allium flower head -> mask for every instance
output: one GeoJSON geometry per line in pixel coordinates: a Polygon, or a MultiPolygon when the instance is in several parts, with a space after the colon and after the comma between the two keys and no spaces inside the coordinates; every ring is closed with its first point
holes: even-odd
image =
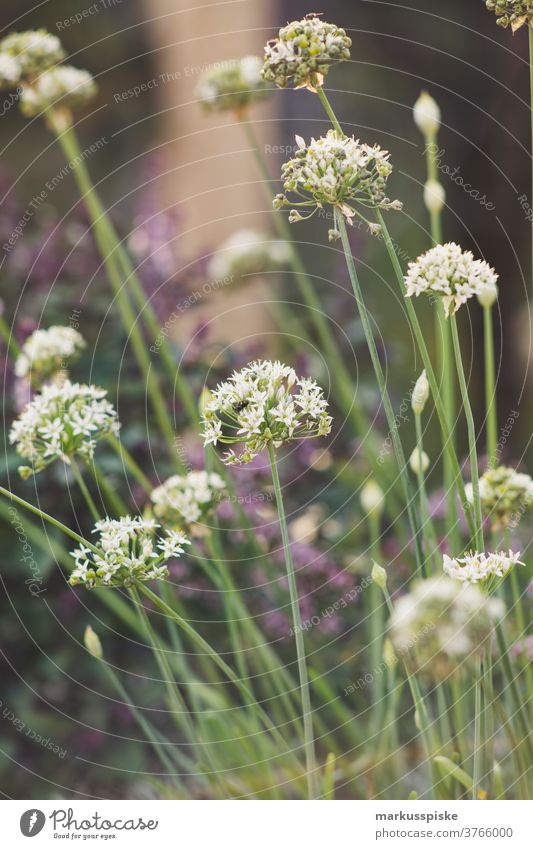
{"type": "Polygon", "coordinates": [[[20,354],[15,363],[15,374],[19,377],[29,377],[34,385],[38,386],[54,377],[60,371],[65,369],[77,359],[85,346],[84,338],[74,329],[67,326],[52,326],[47,329],[39,329],[35,331],[27,338],[22,346],[20,354]]]}
{"type": "Polygon", "coordinates": [[[265,48],[265,55],[262,73],[264,79],[282,88],[289,86],[296,88],[305,87],[313,91],[322,86],[324,79],[332,65],[350,58],[351,39],[347,35],[345,30],[321,20],[316,14],[309,14],[304,19],[290,23],[280,29],[278,37],[268,42],[265,48]]]}
{"type": "MultiPolygon", "coordinates": [[[[331,205],[351,223],[354,216],[363,217],[356,207],[392,209],[401,209],[400,201],[390,201],[386,195],[387,180],[393,168],[389,160],[389,153],[376,145],[370,146],[350,137],[341,137],[331,129],[326,136],[314,139],[307,145],[301,137],[296,136],[298,149],[294,157],[282,165],[282,178],[285,191],[298,196],[302,200],[294,204],[284,195],[277,195],[274,201],[274,208],[289,206],[311,208],[313,213],[320,207],[331,205]]],[[[302,216],[294,208],[289,217],[290,221],[302,220],[302,216]]]]}
{"type": "MultiPolygon", "coordinates": [[[[488,469],[481,477],[479,481],[479,492],[483,513],[491,519],[492,524],[495,529],[512,525],[515,519],[533,507],[533,479],[525,473],[520,473],[510,467],[500,466],[494,469],[488,469]]],[[[473,497],[473,488],[471,483],[465,487],[467,497],[472,503],[473,497]]]]}
{"type": "Polygon", "coordinates": [[[166,526],[173,526],[185,530],[192,535],[198,535],[202,532],[198,526],[202,523],[212,514],[226,490],[226,484],[220,475],[202,470],[191,472],[185,475],[174,475],[152,491],[151,497],[154,507],[154,514],[166,526]]]}
{"type": "Polygon", "coordinates": [[[225,62],[205,72],[201,77],[195,92],[204,108],[209,111],[241,110],[246,108],[254,102],[266,98],[272,90],[262,77],[261,72],[262,62],[258,56],[250,55],[238,60],[225,62]]]}
{"type": "Polygon", "coordinates": [[[25,466],[19,468],[20,475],[25,478],[42,470],[57,459],[67,462],[76,454],[88,461],[92,458],[97,441],[109,433],[116,434],[120,427],[115,410],[105,398],[107,392],[94,386],[83,385],[66,380],[61,386],[50,384],[45,385],[42,390],[28,405],[12,426],[9,437],[19,454],[32,463],[31,467],[25,466]]]}
{"type": "Polygon", "coordinates": [[[168,575],[167,560],[180,557],[184,550],[182,546],[190,544],[183,533],[175,531],[166,531],[164,535],[158,534],[159,525],[153,520],[127,516],[117,520],[107,518],[96,523],[93,533],[99,534],[98,553],[84,545],[71,552],[76,565],[70,576],[69,583],[73,586],[83,583],[88,588],[99,586],[114,586],[129,587],[136,581],[147,581],[164,578],[168,575]]]}
{"type": "Polygon", "coordinates": [[[462,250],[455,242],[436,246],[409,264],[405,281],[406,297],[417,296],[425,292],[442,297],[446,316],[455,313],[468,299],[496,283],[498,275],[484,260],[475,260],[471,252],[462,250]]]}
{"type": "Polygon", "coordinates": [[[409,657],[409,665],[413,670],[436,680],[441,680],[465,667],[470,667],[483,650],[496,622],[503,618],[506,606],[500,599],[490,598],[476,586],[458,583],[443,575],[416,582],[411,591],[396,601],[390,623],[391,638],[396,652],[409,657]]]}
{"type": "Polygon", "coordinates": [[[229,464],[250,462],[258,453],[270,444],[277,448],[287,441],[304,439],[327,435],[331,429],[331,419],[327,412],[328,404],[321,389],[314,380],[307,378],[298,378],[293,369],[278,362],[257,361],[234,373],[230,379],[222,383],[211,393],[204,405],[203,435],[205,444],[244,444],[244,451],[238,456],[230,449],[224,461],[229,464]]]}
{"type": "Polygon", "coordinates": [[[443,560],[443,571],[451,578],[470,584],[481,584],[488,592],[492,591],[515,565],[523,565],[519,559],[521,553],[513,553],[511,550],[507,553],[503,551],[488,554],[475,552],[469,553],[460,558],[454,558],[444,555],[443,560]]]}
{"type": "Polygon", "coordinates": [[[494,12],[497,18],[496,23],[505,28],[511,25],[513,32],[517,30],[529,20],[533,19],[533,0],[485,0],[487,9],[494,12]]]}
{"type": "Polygon", "coordinates": [[[20,108],[25,117],[32,117],[41,113],[50,107],[60,107],[71,110],[85,106],[97,94],[97,85],[92,76],[88,71],[65,65],[60,65],[44,72],[30,85],[24,85],[20,99],[20,108]]]}
{"type": "Polygon", "coordinates": [[[247,276],[257,275],[287,267],[291,257],[289,248],[285,242],[278,240],[274,240],[267,234],[250,229],[244,229],[236,232],[223,243],[213,257],[209,265],[209,275],[218,280],[229,278],[237,279],[247,276]]]}
{"type": "Polygon", "coordinates": [[[64,59],[66,54],[58,37],[49,33],[43,29],[16,33],[12,33],[0,41],[0,87],[11,87],[19,81],[27,82],[42,72],[56,65],[64,59]]]}

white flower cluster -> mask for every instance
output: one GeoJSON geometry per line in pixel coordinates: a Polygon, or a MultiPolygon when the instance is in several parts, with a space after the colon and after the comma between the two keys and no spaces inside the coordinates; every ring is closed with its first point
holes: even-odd
{"type": "Polygon", "coordinates": [[[471,552],[460,558],[454,558],[444,555],[443,560],[443,571],[450,577],[463,582],[472,584],[481,583],[488,591],[492,591],[495,584],[499,583],[498,579],[503,579],[512,568],[517,565],[523,565],[519,559],[521,553],[513,553],[511,550],[507,553],[503,551],[492,553],[483,553],[471,552]]]}
{"type": "Polygon", "coordinates": [[[313,90],[323,85],[324,78],[332,65],[350,58],[351,39],[347,35],[344,29],[323,21],[315,14],[309,14],[302,20],[289,23],[279,31],[278,37],[268,42],[265,48],[265,56],[262,74],[265,80],[275,83],[280,89],[292,84],[296,88],[304,87],[313,90]]]}
{"type": "Polygon", "coordinates": [[[67,462],[78,453],[85,461],[92,458],[97,441],[109,433],[116,434],[120,427],[115,410],[105,398],[106,391],[96,387],[66,381],[62,385],[46,384],[42,390],[27,406],[12,426],[9,437],[19,454],[31,462],[32,467],[24,466],[19,468],[20,475],[25,478],[42,470],[57,459],[67,462]]]}
{"type": "Polygon", "coordinates": [[[200,79],[196,91],[197,96],[206,110],[210,111],[243,110],[255,101],[263,99],[271,92],[270,86],[262,79],[261,74],[262,61],[258,56],[250,55],[238,60],[226,62],[205,72],[200,79]]]}
{"type": "Polygon", "coordinates": [[[460,246],[454,243],[447,243],[434,247],[409,264],[405,281],[407,297],[416,296],[428,292],[442,297],[446,316],[455,313],[470,297],[481,294],[495,287],[498,275],[484,260],[475,260],[471,252],[462,250],[460,246]]]}
{"type": "Polygon", "coordinates": [[[497,18],[497,24],[505,28],[511,25],[514,32],[527,22],[527,20],[533,18],[533,0],[486,0],[486,6],[489,11],[493,11],[497,18]]]}
{"type": "Polygon", "coordinates": [[[116,586],[127,587],[132,585],[137,581],[147,581],[164,578],[168,575],[167,561],[172,558],[178,558],[184,551],[183,546],[190,543],[183,533],[175,531],[166,531],[164,536],[157,536],[157,530],[160,526],[153,520],[127,516],[116,520],[107,518],[96,523],[94,530],[100,537],[97,545],[98,553],[83,545],[71,553],[76,565],[68,582],[73,586],[83,583],[88,589],[97,586],[116,586]]]}
{"type": "Polygon", "coordinates": [[[35,331],[25,340],[15,364],[15,374],[19,377],[25,377],[29,376],[33,384],[37,386],[53,378],[59,371],[64,370],[78,358],[85,346],[85,342],[82,336],[73,328],[66,326],[52,326],[47,329],[39,329],[35,331]]]}
{"type": "MultiPolygon", "coordinates": [[[[479,481],[479,492],[483,513],[491,519],[492,524],[495,529],[511,525],[515,519],[533,506],[533,479],[525,473],[520,473],[510,467],[500,466],[493,469],[488,469],[481,477],[479,481]]],[[[468,501],[473,502],[473,488],[470,482],[465,488],[468,501]]]]}
{"type": "Polygon", "coordinates": [[[70,109],[81,108],[93,99],[97,92],[97,86],[95,80],[88,71],[65,65],[60,65],[44,72],[38,77],[32,85],[24,85],[20,100],[20,107],[23,114],[27,117],[32,117],[54,106],[60,106],[70,109]]]}
{"type": "Polygon", "coordinates": [[[238,456],[231,450],[226,454],[225,462],[229,464],[250,462],[258,453],[270,444],[277,448],[287,441],[303,439],[326,435],[330,432],[332,419],[327,412],[328,404],[321,389],[313,379],[298,378],[293,369],[278,362],[258,361],[233,374],[229,380],[220,384],[210,395],[204,406],[203,434],[206,445],[220,442],[228,444],[244,443],[244,451],[238,456]]]}
{"type": "Polygon", "coordinates": [[[199,523],[204,522],[216,507],[226,490],[226,484],[220,475],[203,470],[191,472],[185,475],[175,475],[166,480],[162,485],[154,489],[151,494],[151,499],[154,505],[154,514],[163,524],[185,529],[192,534],[200,534],[200,529],[196,527],[199,523]]]}
{"type": "MultiPolygon", "coordinates": [[[[296,136],[298,149],[294,157],[282,166],[282,177],[284,190],[303,199],[299,202],[293,203],[283,194],[276,195],[273,206],[278,209],[287,206],[312,208],[312,214],[324,205],[333,205],[350,223],[355,215],[364,217],[353,207],[401,209],[400,201],[390,201],[386,195],[386,185],[393,168],[389,160],[389,153],[376,145],[370,146],[350,137],[341,137],[332,129],[326,136],[314,139],[307,146],[303,138],[296,136]]],[[[303,218],[294,208],[288,218],[292,223],[303,218]]],[[[377,225],[372,225],[372,229],[378,230],[377,225]]]]}
{"type": "Polygon", "coordinates": [[[229,278],[238,279],[277,270],[287,266],[291,258],[290,249],[284,241],[274,240],[269,235],[250,229],[244,229],[236,232],[220,245],[209,265],[209,274],[215,279],[219,280],[229,278]]]}
{"type": "Polygon", "coordinates": [[[505,615],[505,605],[500,599],[490,598],[477,586],[457,583],[444,575],[416,582],[411,591],[396,601],[390,623],[391,638],[397,653],[407,655],[411,669],[436,680],[441,680],[470,666],[483,649],[492,632],[494,625],[505,615]]]}
{"type": "Polygon", "coordinates": [[[65,58],[65,52],[58,37],[49,33],[45,29],[10,34],[0,41],[0,88],[10,88],[20,82],[27,82],[38,74],[56,65],[65,58]]]}

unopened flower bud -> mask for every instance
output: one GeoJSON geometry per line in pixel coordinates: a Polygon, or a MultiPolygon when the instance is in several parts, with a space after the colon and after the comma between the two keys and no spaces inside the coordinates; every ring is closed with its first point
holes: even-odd
{"type": "Polygon", "coordinates": [[[420,458],[418,448],[415,448],[410,457],[409,462],[411,468],[414,474],[418,475],[421,470],[424,474],[430,466],[430,460],[425,451],[421,451],[421,465],[420,462],[420,458]]]}
{"type": "Polygon", "coordinates": [[[374,561],[371,574],[372,580],[379,588],[383,590],[386,588],[387,580],[387,573],[384,568],[374,561]]]}
{"type": "Polygon", "coordinates": [[[87,626],[84,633],[84,643],[86,648],[92,656],[98,659],[103,659],[103,651],[100,639],[91,626],[87,626]]]}
{"type": "Polygon", "coordinates": [[[482,307],[492,307],[498,297],[498,287],[496,283],[492,283],[483,287],[478,290],[477,295],[478,301],[482,307]]]}
{"type": "Polygon", "coordinates": [[[424,369],[416,382],[411,395],[411,404],[413,412],[417,415],[422,415],[430,394],[430,386],[424,369]]]}
{"type": "Polygon", "coordinates": [[[360,496],[361,505],[366,514],[368,515],[376,513],[380,515],[383,511],[385,502],[384,494],[380,486],[374,480],[370,480],[362,488],[360,496]]]}
{"type": "Polygon", "coordinates": [[[425,185],[424,190],[424,202],[426,207],[430,213],[440,213],[445,205],[446,195],[444,188],[437,180],[428,180],[425,185]]]}
{"type": "Polygon", "coordinates": [[[427,91],[423,91],[414,105],[413,114],[415,123],[424,136],[429,137],[435,137],[440,127],[441,119],[440,107],[427,91]]]}

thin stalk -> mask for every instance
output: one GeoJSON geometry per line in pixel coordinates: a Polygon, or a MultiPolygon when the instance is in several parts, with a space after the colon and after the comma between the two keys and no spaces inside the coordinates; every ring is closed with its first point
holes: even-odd
{"type": "Polygon", "coordinates": [[[130,257],[121,242],[91,180],[88,170],[84,166],[82,154],[74,127],[70,126],[65,128],[64,123],[55,119],[56,112],[52,109],[48,117],[49,125],[67,156],[71,157],[70,161],[76,161],[76,168],[72,169],[83,200],[88,208],[92,226],[100,235],[101,242],[105,242],[105,251],[101,255],[105,263],[107,257],[116,254],[116,261],[118,266],[126,276],[125,283],[129,288],[140,314],[144,320],[160,355],[167,372],[167,377],[176,388],[179,397],[192,423],[198,422],[198,409],[193,395],[183,375],[179,372],[168,341],[161,333],[160,324],[153,308],[147,299],[140,280],[133,267],[130,257]]]}
{"type": "Polygon", "coordinates": [[[482,683],[484,702],[484,738],[483,742],[484,750],[485,769],[484,771],[488,797],[491,798],[493,794],[494,776],[494,690],[492,662],[492,647],[490,643],[485,648],[483,664],[483,674],[482,683]]]}
{"type": "Polygon", "coordinates": [[[297,585],[288,532],[282,492],[274,447],[269,441],[268,448],[283,546],[289,589],[300,683],[303,717],[306,760],[308,791],[309,799],[316,799],[319,793],[317,768],[315,752],[312,712],[310,696],[309,682],[297,585]]]}
{"type": "Polygon", "coordinates": [[[9,354],[15,361],[20,354],[21,350],[8,325],[3,316],[0,313],[0,334],[4,339],[9,354]]]}
{"type": "Polygon", "coordinates": [[[423,556],[420,540],[418,523],[413,506],[413,500],[403,447],[398,432],[398,426],[373,335],[369,317],[363,297],[352,254],[345,222],[343,216],[339,216],[338,223],[348,270],[367,343],[379,388],[395,453],[414,544],[417,567],[422,572],[423,556]]]}
{"type": "Polygon", "coordinates": [[[232,649],[238,673],[242,679],[249,678],[249,671],[247,667],[245,652],[242,646],[237,619],[238,615],[236,600],[236,589],[229,573],[227,564],[224,558],[218,537],[218,528],[213,528],[207,542],[211,557],[220,576],[222,596],[225,617],[228,627],[232,649]]]}
{"type": "Polygon", "coordinates": [[[415,425],[418,463],[417,476],[419,492],[420,508],[420,514],[422,525],[422,536],[426,558],[425,563],[429,562],[438,556],[439,547],[435,534],[432,521],[430,515],[423,462],[423,441],[421,415],[415,412],[415,425]]]}
{"type": "Polygon", "coordinates": [[[73,475],[82,494],[88,506],[94,521],[98,522],[101,518],[98,510],[86,485],[80,470],[74,458],[71,458],[71,467],[73,475]]]}
{"type": "Polygon", "coordinates": [[[187,635],[203,654],[207,655],[237,689],[247,702],[247,706],[251,706],[265,727],[282,748],[282,754],[291,758],[296,766],[301,767],[292,751],[287,749],[287,744],[277,727],[273,724],[265,710],[256,702],[253,695],[245,683],[235,674],[231,668],[208,642],[191,626],[189,622],[144,584],[139,582],[138,589],[164,612],[175,620],[178,625],[187,635]]]}
{"type": "Polygon", "coordinates": [[[90,465],[87,463],[87,467],[93,475],[97,486],[103,495],[109,509],[110,506],[116,517],[124,516],[128,511],[126,504],[118,493],[111,485],[104,474],[94,461],[90,465]]]}
{"type": "MultiPolygon", "coordinates": [[[[425,135],[425,149],[427,174],[428,180],[439,182],[438,177],[438,166],[435,152],[436,144],[436,134],[425,135]]],[[[434,246],[442,243],[442,216],[440,210],[430,210],[430,225],[432,242],[434,246]]]]}
{"type": "MultiPolygon", "coordinates": [[[[455,380],[451,334],[449,324],[445,317],[443,305],[440,301],[435,304],[436,330],[436,338],[441,341],[439,348],[439,370],[442,377],[442,396],[447,427],[452,448],[456,452],[455,430],[454,426],[456,414],[455,389],[455,380]]],[[[450,551],[459,551],[459,523],[456,499],[454,470],[450,452],[445,451],[443,458],[443,479],[446,497],[447,511],[447,526],[450,551]]],[[[441,432],[443,445],[446,441],[446,432],[441,425],[441,432]]]]}
{"type": "Polygon", "coordinates": [[[337,118],[322,87],[321,86],[317,88],[317,93],[326,112],[331,121],[333,127],[339,136],[343,136],[344,134],[341,126],[337,118]]]}
{"type": "MultiPolygon", "coordinates": [[[[505,676],[511,697],[513,708],[516,713],[518,725],[527,749],[527,758],[530,764],[533,763],[533,743],[531,739],[529,719],[524,702],[517,685],[517,676],[515,676],[509,656],[509,650],[502,625],[499,621],[496,625],[496,637],[499,650],[502,668],[505,676]]],[[[531,693],[528,693],[528,701],[531,697],[531,693]]]]}
{"type": "Polygon", "coordinates": [[[456,367],[467,426],[472,483],[472,493],[475,519],[475,542],[478,552],[484,552],[483,525],[479,486],[479,476],[475,425],[470,402],[462,358],[456,318],[452,313],[449,319],[451,328],[456,367]]]}
{"type": "MultiPolygon", "coordinates": [[[[411,328],[413,330],[426,372],[440,425],[444,433],[444,448],[449,457],[454,473],[455,484],[459,495],[470,533],[474,535],[474,527],[471,514],[471,508],[466,496],[465,487],[459,463],[448,424],[446,415],[432,363],[416,311],[409,297],[404,299],[411,328]]],[[[385,243],[402,295],[405,295],[405,290],[403,273],[390,236],[381,212],[377,210],[376,215],[385,243]]]]}
{"type": "MultiPolygon", "coordinates": [[[[433,761],[433,756],[438,747],[434,738],[434,734],[431,728],[428,711],[417,680],[415,675],[410,671],[408,663],[404,661],[404,666],[411,694],[415,707],[418,719],[418,723],[424,746],[427,762],[431,772],[433,761]]],[[[388,610],[391,616],[394,614],[394,606],[390,594],[385,584],[383,591],[388,610]]],[[[434,790],[432,785],[431,790],[431,798],[434,798],[434,790]]]]}
{"type": "MultiPolygon", "coordinates": [[[[384,488],[388,490],[390,483],[386,480],[383,468],[377,461],[379,446],[372,433],[371,423],[356,401],[356,395],[351,375],[346,366],[333,334],[324,315],[324,307],[316,293],[314,285],[308,275],[299,253],[293,241],[290,227],[283,214],[278,214],[272,209],[272,219],[279,236],[288,246],[290,253],[290,261],[298,288],[304,302],[309,310],[309,317],[319,340],[330,369],[331,379],[335,386],[340,406],[346,416],[350,418],[357,433],[363,437],[363,449],[377,480],[387,484],[384,488]]],[[[276,193],[276,187],[271,177],[259,147],[252,123],[241,118],[241,125],[249,143],[260,173],[263,178],[269,202],[276,193]]]]}
{"type": "Polygon", "coordinates": [[[147,391],[154,413],[162,434],[166,440],[172,458],[179,464],[174,449],[174,431],[165,400],[156,375],[149,358],[146,345],[134,311],[124,288],[121,273],[111,252],[105,228],[102,224],[104,213],[95,191],[75,137],[75,133],[72,127],[57,126],[52,112],[49,123],[62,149],[72,164],[72,171],[92,222],[95,240],[105,266],[108,278],[115,295],[123,326],[127,336],[131,343],[137,363],[145,381],[147,391]]]}
{"type": "Polygon", "coordinates": [[[151,746],[163,765],[169,772],[169,777],[175,785],[178,792],[183,792],[185,788],[180,776],[176,773],[174,765],[168,756],[164,746],[157,738],[158,735],[156,731],[146,719],[141,712],[133,703],[125,688],[117,675],[110,665],[105,659],[98,660],[104,667],[107,675],[122,701],[128,708],[131,714],[141,729],[146,738],[146,742],[151,746]]]}
{"type": "Polygon", "coordinates": [[[485,387],[486,424],[488,464],[490,469],[492,463],[496,463],[497,441],[497,404],[496,393],[494,348],[492,306],[483,306],[484,330],[485,387]]]}
{"type": "Polygon", "coordinates": [[[153,489],[151,482],[134,459],[128,450],[118,438],[113,434],[109,434],[107,438],[112,447],[136,480],[147,494],[151,493],[153,489]]]}
{"type": "Polygon", "coordinates": [[[476,661],[475,678],[475,695],[474,718],[474,739],[473,762],[473,774],[472,799],[476,800],[480,797],[481,765],[482,760],[481,755],[481,750],[482,700],[482,678],[481,659],[478,657],[476,661]]]}
{"type": "MultiPolygon", "coordinates": [[[[533,203],[533,29],[529,20],[527,26],[529,37],[529,54],[530,76],[530,116],[531,138],[531,167],[532,171],[531,176],[531,192],[530,203],[533,203]]],[[[532,241],[531,245],[532,261],[532,267],[531,271],[533,283],[533,223],[532,225],[532,241]]]]}
{"type": "MultiPolygon", "coordinates": [[[[369,588],[369,641],[371,672],[374,680],[372,690],[374,710],[372,720],[372,734],[375,738],[377,748],[380,744],[379,731],[383,724],[383,715],[385,707],[384,677],[380,672],[380,666],[382,659],[385,628],[385,609],[383,597],[380,589],[376,583],[372,582],[369,588]]],[[[379,533],[379,511],[374,510],[369,513],[367,517],[370,541],[370,552],[373,560],[378,563],[380,558],[379,533]]]]}
{"type": "Polygon", "coordinates": [[[101,555],[100,550],[84,538],[55,518],[18,496],[8,490],[0,485],[0,494],[38,516],[52,525],[82,545],[87,547],[97,554],[101,555]]]}
{"type": "Polygon", "coordinates": [[[210,756],[200,741],[186,705],[176,683],[166,656],[158,637],[152,627],[150,620],[140,599],[136,588],[132,586],[130,593],[134,606],[144,630],[145,637],[152,650],[164,682],[173,716],[178,727],[182,728],[190,744],[197,752],[196,756],[200,762],[202,754],[210,764],[210,756]]]}

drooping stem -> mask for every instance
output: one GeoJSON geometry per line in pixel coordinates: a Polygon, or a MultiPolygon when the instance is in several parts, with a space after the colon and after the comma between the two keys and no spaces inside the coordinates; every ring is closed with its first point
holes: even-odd
{"type": "Polygon", "coordinates": [[[291,550],[282,492],[277,465],[275,450],[269,442],[269,455],[283,546],[288,581],[299,674],[303,717],[308,788],[309,799],[316,799],[318,794],[318,777],[315,752],[312,711],[310,696],[309,682],[297,585],[291,550]]]}
{"type": "Polygon", "coordinates": [[[0,494],[38,516],[58,529],[82,545],[87,547],[100,556],[101,553],[98,548],[58,520],[5,488],[0,485],[0,494]]]}
{"type": "Polygon", "coordinates": [[[347,266],[354,294],[379,388],[395,453],[414,544],[417,567],[422,572],[423,564],[423,555],[420,540],[419,525],[414,508],[414,499],[411,489],[405,457],[401,440],[398,431],[398,426],[375,342],[369,317],[362,293],[352,254],[345,222],[343,216],[339,216],[338,225],[340,232],[347,266]]]}
{"type": "Polygon", "coordinates": [[[495,368],[493,328],[492,306],[483,306],[484,326],[484,348],[485,370],[485,392],[486,414],[487,452],[489,469],[497,460],[497,407],[495,373],[495,368]]]}
{"type": "Polygon", "coordinates": [[[479,477],[477,451],[477,443],[475,425],[471,406],[463,363],[457,325],[456,317],[452,314],[449,319],[451,328],[454,353],[463,407],[466,419],[469,445],[469,453],[472,482],[472,493],[475,521],[475,543],[478,551],[483,553],[484,549],[481,503],[479,487],[479,477]]]}

